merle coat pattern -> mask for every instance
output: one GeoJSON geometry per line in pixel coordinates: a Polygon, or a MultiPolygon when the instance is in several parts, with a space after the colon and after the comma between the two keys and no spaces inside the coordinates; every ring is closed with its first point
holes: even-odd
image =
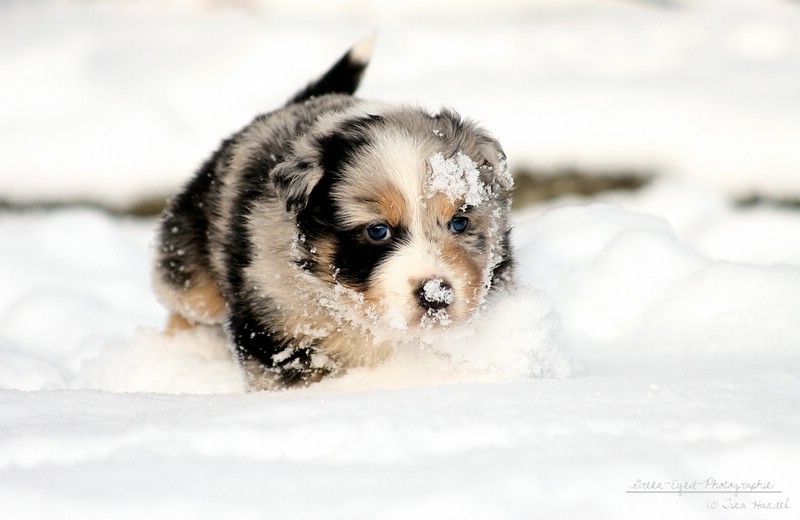
{"type": "Polygon", "coordinates": [[[368,102],[353,96],[368,61],[370,43],[362,42],[342,57],[324,76],[304,89],[281,108],[263,115],[223,142],[180,193],[170,200],[160,222],[154,279],[157,296],[172,312],[170,331],[198,324],[222,325],[254,388],[276,388],[309,383],[352,366],[377,363],[400,341],[470,319],[482,305],[487,294],[510,277],[512,263],[508,221],[512,184],[499,143],[486,132],[449,109],[431,113],[416,107],[368,102]],[[455,189],[433,189],[432,178],[438,168],[450,176],[455,189]]]}

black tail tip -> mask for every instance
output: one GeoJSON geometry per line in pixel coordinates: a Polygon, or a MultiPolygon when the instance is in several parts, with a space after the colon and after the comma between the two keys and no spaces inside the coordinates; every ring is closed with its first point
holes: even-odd
{"type": "Polygon", "coordinates": [[[364,72],[372,56],[376,34],[374,33],[357,43],[346,52],[323,76],[309,84],[306,88],[299,92],[290,100],[289,104],[302,102],[311,98],[327,94],[354,94],[358,87],[364,72]]]}

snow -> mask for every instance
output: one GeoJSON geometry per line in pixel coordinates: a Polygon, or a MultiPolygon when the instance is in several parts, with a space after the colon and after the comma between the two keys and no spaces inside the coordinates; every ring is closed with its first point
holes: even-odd
{"type": "MultiPolygon", "coordinates": [[[[168,337],[159,332],[167,316],[150,292],[148,264],[154,221],[118,219],[90,209],[4,214],[0,225],[0,411],[0,501],[10,518],[79,517],[278,517],[325,518],[439,516],[518,518],[533,514],[559,518],[713,517],[709,500],[726,501],[730,495],[639,496],[626,493],[638,481],[769,481],[784,494],[757,496],[766,502],[795,498],[800,482],[795,469],[800,461],[800,422],[796,413],[800,389],[800,331],[795,327],[800,289],[800,245],[771,222],[800,230],[800,214],[777,209],[739,210],[696,186],[664,181],[638,194],[612,194],[590,201],[559,201],[518,214],[514,226],[519,287],[491,297],[479,318],[426,343],[396,352],[386,363],[293,391],[247,393],[242,373],[217,330],[202,328],[168,337]],[[758,261],[739,257],[728,230],[747,221],[751,236],[760,236],[758,261]],[[670,207],[671,216],[654,212],[657,207],[670,207]]],[[[735,498],[753,507],[750,495],[735,498]]]]}
{"type": "Polygon", "coordinates": [[[454,295],[452,288],[445,284],[441,278],[429,280],[423,284],[422,290],[425,300],[432,303],[442,303],[446,305],[452,303],[454,295]]]}
{"type": "Polygon", "coordinates": [[[460,151],[454,157],[446,158],[441,153],[437,153],[429,159],[430,173],[427,188],[429,198],[438,193],[444,194],[452,204],[457,200],[464,200],[464,205],[477,206],[487,200],[490,195],[490,189],[480,180],[478,166],[469,156],[460,151]]]}
{"type": "Polygon", "coordinates": [[[502,0],[487,14],[480,3],[453,2],[314,2],[315,14],[304,14],[300,3],[252,1],[248,9],[217,8],[206,2],[41,2],[3,4],[0,19],[0,93],[0,180],[2,196],[13,200],[81,198],[121,204],[177,186],[223,135],[284,98],[342,51],[381,21],[375,57],[364,85],[365,97],[451,104],[497,133],[513,165],[559,163],[662,165],[665,173],[641,191],[552,201],[514,214],[517,287],[491,296],[475,321],[398,351],[379,367],[357,369],[307,388],[276,392],[247,392],[244,377],[220,333],[208,327],[163,336],[166,312],[154,299],[149,276],[155,220],[114,217],[91,208],[0,213],[0,504],[3,518],[566,518],[791,518],[800,492],[800,329],[796,324],[800,302],[800,211],[766,206],[738,207],[728,195],[753,187],[789,196],[798,194],[795,135],[799,135],[798,5],[785,1],[611,2],[502,0]],[[666,489],[709,490],[713,483],[749,486],[769,481],[775,494],[634,494],[645,482],[666,489]],[[756,500],[786,506],[789,510],[758,510],[756,500]]]}
{"type": "MultiPolygon", "coordinates": [[[[422,319],[422,327],[428,329],[439,325],[447,327],[451,325],[452,321],[447,308],[454,298],[454,290],[440,278],[427,280],[423,285],[419,295],[422,299],[430,304],[426,314],[422,319]]],[[[439,337],[427,340],[435,348],[441,345],[441,340],[439,337]]]]}

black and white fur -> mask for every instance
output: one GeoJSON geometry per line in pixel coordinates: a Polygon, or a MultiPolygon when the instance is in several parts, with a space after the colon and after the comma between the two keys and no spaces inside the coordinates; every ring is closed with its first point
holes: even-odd
{"type": "Polygon", "coordinates": [[[161,301],[172,311],[170,331],[196,324],[223,325],[231,345],[246,368],[253,388],[276,388],[309,383],[352,366],[373,364],[383,359],[398,342],[469,320],[482,304],[488,292],[510,277],[509,217],[512,183],[499,142],[476,125],[448,109],[433,113],[411,106],[374,103],[353,97],[371,53],[370,39],[351,48],[324,76],[300,92],[284,107],[261,116],[224,142],[179,194],[170,200],[160,222],[154,277],[155,289],[161,301]]]}

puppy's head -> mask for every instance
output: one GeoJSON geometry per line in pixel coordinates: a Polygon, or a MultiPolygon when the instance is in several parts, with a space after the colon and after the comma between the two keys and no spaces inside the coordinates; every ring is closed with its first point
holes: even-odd
{"type": "Polygon", "coordinates": [[[508,236],[512,182],[500,144],[474,124],[449,111],[432,114],[414,108],[356,107],[348,112],[320,121],[315,130],[296,143],[291,157],[272,174],[278,195],[296,218],[300,246],[296,261],[304,270],[335,288],[341,299],[355,305],[367,323],[407,330],[421,330],[462,322],[472,315],[497,279],[507,273],[510,262],[508,236]]]}

